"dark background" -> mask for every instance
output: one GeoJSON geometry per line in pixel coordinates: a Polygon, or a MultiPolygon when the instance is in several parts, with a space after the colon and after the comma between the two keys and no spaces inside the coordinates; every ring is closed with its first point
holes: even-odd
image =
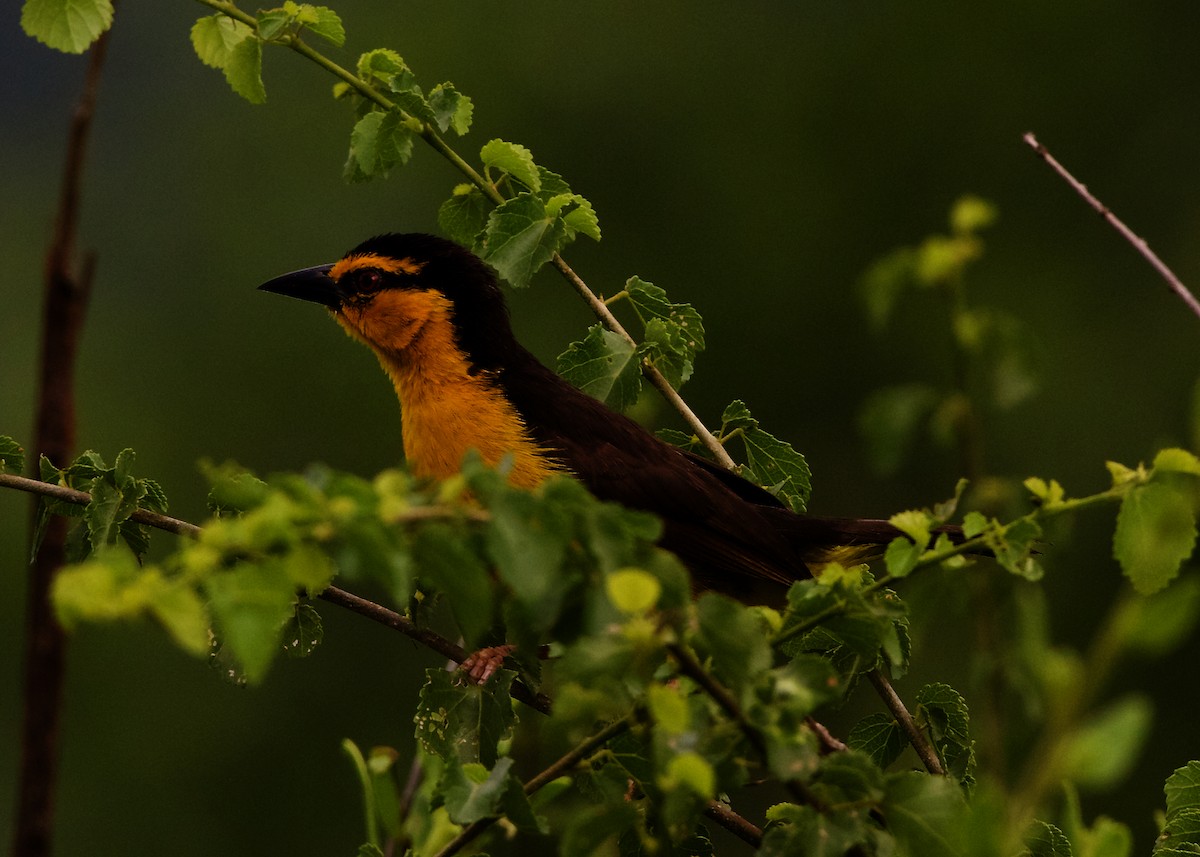
{"type": "MultiPolygon", "coordinates": [[[[330,53],[346,66],[372,46],[397,48],[427,86],[448,78],[476,101],[475,128],[457,148],[470,158],[492,136],[523,143],[596,205],[605,241],[573,247],[567,257],[595,290],[610,294],[635,272],[700,309],[710,345],[684,395],[711,426],[729,399],[743,397],[766,427],[806,453],[815,473],[814,511],[881,515],[948,496],[959,473],[953,456],[927,445],[892,479],[872,475],[855,432],[855,411],[869,392],[890,382],[949,379],[945,321],[932,299],[881,336],[867,330],[855,285],[872,259],[939,229],[954,198],[974,191],[1000,206],[985,260],[970,273],[972,300],[1018,314],[1040,341],[1044,383],[1037,398],[989,424],[989,468],[1000,475],[1057,477],[1076,495],[1104,488],[1106,458],[1134,464],[1164,445],[1189,445],[1188,408],[1197,374],[1200,320],[1020,142],[1030,129],[1194,285],[1200,282],[1200,172],[1197,168],[1200,6],[1188,0],[1074,3],[658,2],[341,2],[349,45],[330,53]]],[[[179,517],[201,519],[205,490],[196,461],[234,459],[262,473],[318,461],[368,475],[401,459],[397,405],[373,358],[311,307],[254,292],[254,285],[285,270],[331,260],[369,234],[436,229],[436,209],[460,177],[426,148],[387,182],[347,187],[340,178],[350,125],[347,109],[327,98],[333,79],[285,50],[266,51],[267,105],[249,106],[193,56],[187,36],[199,4],[126,0],[118,10],[88,164],[80,242],[100,255],[79,373],[80,443],[111,459],[125,446],[138,450],[138,471],[161,480],[179,517]]],[[[355,784],[340,739],[408,748],[418,672],[438,659],[386,630],[326,607],[327,643],[313,660],[279,664],[259,689],[231,688],[149,627],[83,628],[70,656],[59,829],[61,853],[349,854],[362,836],[355,784]]],[[[22,35],[13,2],[0,19],[0,295],[0,431],[30,442],[43,252],[49,238],[70,108],[82,82],[83,60],[52,52],[22,35]]],[[[1159,669],[1121,672],[1117,688],[1141,687],[1157,698],[1157,721],[1146,751],[1121,791],[1086,796],[1086,813],[1109,812],[1134,825],[1139,851],[1148,849],[1164,777],[1196,756],[1194,641],[1159,669]]],[[[0,491],[0,843],[9,841],[16,754],[27,497],[0,491]]],[[[1057,641],[1082,646],[1120,582],[1106,543],[1112,512],[1096,513],[1045,557],[1057,641]]],[[[512,301],[519,335],[549,361],[590,322],[583,307],[549,270],[512,301]]],[[[963,667],[936,633],[922,638],[916,657],[935,678],[963,667]]]]}

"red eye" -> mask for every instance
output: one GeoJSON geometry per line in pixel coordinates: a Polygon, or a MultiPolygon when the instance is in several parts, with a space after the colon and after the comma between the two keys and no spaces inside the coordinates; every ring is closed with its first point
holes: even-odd
{"type": "Polygon", "coordinates": [[[355,278],[355,283],[356,291],[363,293],[369,293],[378,291],[383,286],[383,277],[379,271],[371,269],[364,269],[357,274],[355,278]]]}

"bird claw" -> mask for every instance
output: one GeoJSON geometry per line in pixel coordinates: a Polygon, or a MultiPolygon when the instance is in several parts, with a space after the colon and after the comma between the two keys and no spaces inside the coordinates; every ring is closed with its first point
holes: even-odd
{"type": "Polygon", "coordinates": [[[462,662],[459,669],[473,684],[484,685],[502,664],[505,658],[516,649],[513,645],[506,644],[501,646],[486,647],[475,652],[462,662]]]}

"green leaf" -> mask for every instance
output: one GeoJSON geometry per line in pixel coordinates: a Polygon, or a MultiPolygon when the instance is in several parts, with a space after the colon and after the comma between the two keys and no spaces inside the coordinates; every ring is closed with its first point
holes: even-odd
{"type": "Polygon", "coordinates": [[[434,114],[435,123],[440,131],[444,132],[452,128],[459,136],[465,135],[470,127],[473,115],[473,103],[470,98],[458,92],[450,82],[445,82],[435,86],[429,93],[428,102],[434,114]]]}
{"type": "Polygon", "coordinates": [[[519,144],[511,143],[494,138],[482,147],[480,157],[485,165],[499,169],[533,192],[537,192],[541,187],[539,174],[530,150],[519,144]]]}
{"type": "Polygon", "coordinates": [[[637,347],[637,354],[657,368],[673,389],[678,389],[692,376],[694,361],[694,351],[690,345],[685,334],[677,327],[655,317],[646,324],[643,340],[637,347]]]}
{"type": "Polygon", "coordinates": [[[1179,647],[1192,633],[1200,617],[1200,578],[1190,575],[1180,579],[1168,589],[1147,597],[1129,598],[1122,603],[1116,625],[1120,630],[1120,637],[1131,651],[1157,658],[1162,657],[1179,647]]]}
{"type": "Polygon", "coordinates": [[[968,810],[960,788],[951,779],[929,776],[922,772],[905,772],[888,775],[886,797],[879,808],[900,849],[898,853],[930,857],[956,857],[964,853],[962,846],[962,821],[968,810]]]}
{"type": "Polygon", "coordinates": [[[747,455],[746,471],[742,474],[765,488],[787,504],[795,513],[804,513],[812,490],[811,482],[812,474],[805,457],[788,444],[758,427],[743,431],[742,439],[747,455]]]}
{"type": "Polygon", "coordinates": [[[233,90],[252,104],[260,104],[266,101],[266,94],[261,75],[262,67],[262,42],[256,37],[249,37],[240,41],[230,50],[227,62],[222,69],[227,81],[233,90]]]}
{"type": "Polygon", "coordinates": [[[1113,541],[1113,552],[1124,573],[1139,593],[1147,595],[1164,588],[1178,573],[1181,563],[1193,553],[1197,536],[1192,498],[1173,484],[1158,481],[1132,488],[1122,500],[1113,541]]]}
{"type": "Polygon", "coordinates": [[[477,647],[494,623],[495,587],[475,546],[456,529],[446,524],[432,523],[418,531],[413,549],[413,557],[423,580],[445,595],[459,629],[468,647],[477,647]]]}
{"type": "Polygon", "coordinates": [[[519,829],[537,832],[538,824],[520,782],[512,772],[513,758],[505,757],[498,760],[490,771],[481,765],[452,762],[447,768],[443,776],[446,807],[452,820],[459,824],[466,825],[488,818],[503,815],[519,829]]]}
{"type": "Polygon", "coordinates": [[[1140,695],[1129,695],[1110,705],[1090,718],[1066,743],[1064,749],[1064,778],[1075,782],[1082,788],[1104,789],[1110,787],[1123,779],[1132,767],[1152,727],[1153,713],[1150,701],[1140,695]]]}
{"type": "Polygon", "coordinates": [[[966,784],[972,784],[975,764],[974,745],[969,733],[969,713],[965,700],[956,690],[944,683],[933,683],[923,687],[916,696],[917,716],[924,726],[932,743],[950,775],[966,784]]]}
{"type": "Polygon", "coordinates": [[[438,222],[440,227],[450,238],[468,249],[476,250],[480,248],[481,235],[486,227],[492,204],[477,188],[469,184],[460,184],[454,188],[453,196],[441,205],[438,212],[438,222]]]}
{"type": "Polygon", "coordinates": [[[646,572],[635,568],[617,570],[606,577],[606,592],[610,601],[623,613],[630,616],[641,615],[653,609],[657,604],[662,593],[662,586],[658,579],[646,572]]]}
{"type": "Polygon", "coordinates": [[[898,579],[907,576],[917,565],[925,549],[923,545],[917,544],[906,537],[901,536],[894,539],[889,543],[884,553],[884,559],[887,572],[890,576],[898,579]]]}
{"type": "Polygon", "coordinates": [[[479,763],[489,770],[497,764],[499,742],[510,735],[515,719],[508,690],[516,673],[509,670],[498,669],[482,687],[467,680],[461,674],[448,672],[440,668],[426,669],[426,682],[421,691],[419,704],[414,719],[416,736],[428,752],[445,760],[453,760],[463,763],[479,763]]]}
{"type": "Polygon", "coordinates": [[[196,656],[207,655],[209,620],[203,604],[189,585],[177,579],[167,578],[157,566],[141,567],[130,552],[120,547],[99,551],[87,562],[65,568],[56,576],[52,592],[52,598],[59,621],[69,629],[84,621],[101,622],[132,619],[148,613],[158,620],[184,650],[196,656]]]}
{"type": "Polygon", "coordinates": [[[938,402],[939,394],[934,388],[923,384],[908,384],[884,388],[869,395],[860,408],[857,421],[859,433],[866,443],[868,455],[876,472],[884,476],[894,475],[901,467],[906,457],[911,451],[922,428],[927,422],[938,402]]]}
{"type": "Polygon", "coordinates": [[[285,10],[281,8],[259,12],[257,18],[257,30],[259,37],[266,41],[270,41],[288,29],[289,25],[295,23],[295,18],[285,10]]]}
{"type": "Polygon", "coordinates": [[[867,754],[879,768],[885,769],[897,759],[907,746],[907,738],[897,722],[890,716],[881,712],[875,712],[861,719],[852,729],[847,738],[847,743],[851,748],[867,754]]]}
{"type": "Polygon", "coordinates": [[[1153,467],[1155,474],[1166,471],[1190,474],[1194,476],[1200,476],[1200,458],[1186,450],[1177,448],[1168,448],[1158,452],[1153,462],[1153,467]]]}
{"type": "Polygon", "coordinates": [[[351,135],[350,151],[344,177],[351,182],[363,181],[377,177],[385,177],[390,169],[398,163],[406,163],[411,156],[413,145],[413,132],[405,123],[403,116],[397,111],[371,111],[357,121],[351,135]]]}
{"type": "Polygon", "coordinates": [[[483,249],[484,259],[498,271],[500,275],[515,287],[522,288],[528,286],[533,275],[552,259],[567,239],[566,226],[560,218],[547,212],[543,201],[534,193],[524,193],[506,201],[489,213],[483,249]]]}
{"type": "Polygon", "coordinates": [[[298,20],[307,29],[316,35],[339,47],[343,46],[345,41],[345,31],[344,26],[338,14],[333,10],[324,6],[316,6],[308,4],[301,4],[298,20]]]}
{"type": "Polygon", "coordinates": [[[641,364],[634,347],[618,334],[609,331],[598,323],[589,328],[587,335],[582,341],[572,343],[568,350],[558,357],[557,370],[564,378],[585,392],[617,410],[624,410],[636,403],[642,387],[641,364]]]}
{"type": "Polygon", "coordinates": [[[880,332],[886,325],[901,294],[913,281],[916,257],[912,248],[904,247],[896,250],[875,262],[864,275],[859,287],[872,327],[880,332]]]}
{"type": "Polygon", "coordinates": [[[645,324],[651,319],[657,318],[679,328],[690,340],[689,345],[695,353],[701,351],[705,348],[705,333],[702,320],[699,314],[689,303],[674,303],[668,300],[665,290],[635,276],[628,279],[625,285],[625,291],[640,320],[645,324]]]}
{"type": "Polygon", "coordinates": [[[696,643],[711,660],[713,671],[718,680],[738,693],[757,680],[759,674],[771,667],[772,655],[760,616],[750,608],[719,594],[707,592],[698,599],[696,607],[699,624],[696,643]]]}
{"type": "Polygon", "coordinates": [[[113,5],[111,0],[26,0],[21,15],[21,26],[25,33],[51,48],[68,53],[82,53],[104,32],[111,26],[113,17],[113,5]]]}
{"type": "Polygon", "coordinates": [[[280,647],[285,623],[293,613],[294,585],[281,565],[273,561],[259,564],[242,563],[223,573],[209,577],[204,583],[217,624],[218,634],[224,645],[239,661],[249,682],[256,683],[263,678],[280,647]]]}
{"type": "Polygon", "coordinates": [[[1073,857],[1073,852],[1070,840],[1059,828],[1042,821],[1034,821],[1025,840],[1029,857],[1073,857]]]}
{"type": "Polygon", "coordinates": [[[250,27],[225,15],[219,14],[199,19],[191,29],[191,39],[195,52],[202,63],[210,67],[223,70],[229,65],[233,49],[253,33],[250,27]]]}
{"type": "Polygon", "coordinates": [[[1200,809],[1200,761],[1191,761],[1186,765],[1175,770],[1165,783],[1164,790],[1166,798],[1166,809],[1168,818],[1183,810],[1194,809],[1200,809]]]}
{"type": "Polygon", "coordinates": [[[287,620],[282,634],[283,648],[286,655],[293,658],[302,658],[311,655],[323,640],[323,627],[320,615],[312,605],[307,603],[296,603],[292,617],[287,620]]]}
{"type": "Polygon", "coordinates": [[[950,215],[950,222],[952,231],[957,234],[972,233],[992,225],[998,216],[997,208],[990,202],[974,195],[964,195],[955,202],[950,215]]]}
{"type": "Polygon", "coordinates": [[[757,420],[753,418],[748,408],[742,400],[734,400],[723,410],[721,435],[724,436],[733,431],[739,429],[748,430],[756,428],[760,425],[757,420]]]}
{"type": "Polygon", "coordinates": [[[24,449],[10,436],[0,436],[0,473],[8,472],[19,474],[24,468],[24,449]]]}

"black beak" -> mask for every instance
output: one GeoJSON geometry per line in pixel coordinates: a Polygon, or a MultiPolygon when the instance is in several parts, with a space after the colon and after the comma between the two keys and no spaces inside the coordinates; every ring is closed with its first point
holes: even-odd
{"type": "Polygon", "coordinates": [[[258,287],[258,289],[321,304],[333,309],[341,308],[343,297],[336,284],[328,275],[332,265],[324,264],[292,272],[272,279],[258,287]]]}

